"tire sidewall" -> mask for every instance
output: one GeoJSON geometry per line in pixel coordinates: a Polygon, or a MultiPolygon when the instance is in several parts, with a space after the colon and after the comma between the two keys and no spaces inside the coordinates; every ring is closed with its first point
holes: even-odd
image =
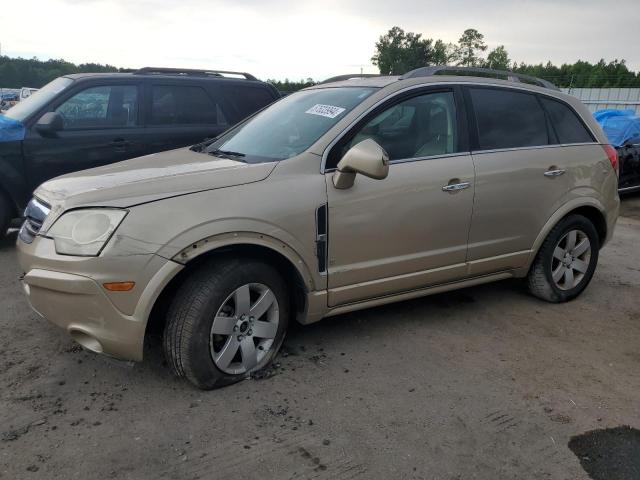
{"type": "Polygon", "coordinates": [[[248,377],[251,372],[239,374],[229,374],[222,371],[216,366],[211,354],[209,341],[212,324],[216,313],[230,294],[238,288],[249,283],[260,283],[270,288],[278,301],[279,315],[278,329],[271,348],[264,358],[253,371],[257,371],[266,366],[273,360],[282,344],[287,330],[289,314],[289,301],[285,285],[277,271],[267,264],[254,262],[238,262],[238,267],[234,269],[220,281],[206,302],[197,311],[198,318],[191,333],[186,339],[189,363],[185,366],[185,374],[202,388],[215,388],[240,381],[248,377]]]}
{"type": "Polygon", "coordinates": [[[565,219],[552,233],[548,239],[542,260],[545,277],[553,293],[561,302],[570,300],[578,296],[589,284],[594,274],[598,262],[600,245],[598,233],[591,221],[584,217],[579,215],[574,215],[565,219]],[[552,260],[554,251],[563,236],[571,230],[579,230],[586,234],[589,240],[591,247],[590,259],[588,268],[581,282],[573,288],[568,290],[563,290],[558,287],[552,277],[552,260]]]}

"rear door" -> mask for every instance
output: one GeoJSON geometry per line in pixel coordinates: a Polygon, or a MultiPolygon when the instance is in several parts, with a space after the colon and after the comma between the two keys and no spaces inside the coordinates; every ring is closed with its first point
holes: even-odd
{"type": "Polygon", "coordinates": [[[217,136],[223,132],[234,123],[225,109],[220,97],[221,92],[214,87],[205,88],[202,84],[184,81],[158,80],[145,83],[145,116],[146,120],[145,137],[145,154],[157,152],[192,145],[217,136]]]}
{"type": "Polygon", "coordinates": [[[32,126],[26,133],[24,144],[25,167],[30,188],[35,189],[40,183],[58,175],[99,166],[138,156],[142,153],[142,131],[139,108],[140,88],[137,82],[124,82],[105,84],[81,84],[54,104],[51,109],[62,116],[65,128],[54,135],[43,136],[32,126]]]}
{"type": "Polygon", "coordinates": [[[581,132],[564,140],[574,145],[560,144],[546,102],[556,102],[526,90],[480,86],[466,88],[465,94],[470,112],[473,150],[472,155],[476,173],[475,196],[468,251],[469,272],[472,276],[520,267],[526,262],[535,240],[547,220],[564,202],[580,176],[591,175],[588,171],[579,172],[593,140],[579,120],[581,132]]]}

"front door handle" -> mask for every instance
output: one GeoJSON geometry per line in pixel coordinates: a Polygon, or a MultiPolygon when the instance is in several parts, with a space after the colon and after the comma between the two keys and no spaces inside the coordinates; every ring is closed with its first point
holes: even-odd
{"type": "Polygon", "coordinates": [[[544,171],[544,176],[549,177],[555,177],[563,175],[566,171],[565,169],[558,169],[557,167],[553,166],[552,165],[545,173],[544,171]]]}
{"type": "Polygon", "coordinates": [[[448,184],[448,185],[442,187],[442,191],[452,193],[462,190],[466,189],[470,187],[470,182],[461,182],[459,183],[448,184]]]}

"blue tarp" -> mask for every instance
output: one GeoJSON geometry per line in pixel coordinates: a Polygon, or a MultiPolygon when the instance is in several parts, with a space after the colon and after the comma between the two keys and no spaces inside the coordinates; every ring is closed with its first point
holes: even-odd
{"type": "Polygon", "coordinates": [[[640,137],[640,118],[635,114],[634,110],[624,110],[607,109],[594,112],[593,116],[600,125],[607,136],[611,144],[615,147],[621,146],[629,140],[635,137],[640,137]]]}
{"type": "Polygon", "coordinates": [[[24,125],[20,121],[7,117],[4,115],[0,115],[0,142],[15,141],[20,141],[24,139],[25,133],[25,129],[24,125]]]}

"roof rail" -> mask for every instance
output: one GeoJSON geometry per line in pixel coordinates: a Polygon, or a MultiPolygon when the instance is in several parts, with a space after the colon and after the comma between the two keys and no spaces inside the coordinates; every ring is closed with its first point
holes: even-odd
{"type": "Polygon", "coordinates": [[[257,80],[257,78],[249,73],[241,72],[206,69],[208,70],[174,68],[152,67],[143,67],[133,72],[133,74],[142,75],[160,75],[165,74],[172,75],[195,76],[215,76],[222,77],[225,75],[238,75],[243,77],[248,80],[257,80]]]}
{"type": "Polygon", "coordinates": [[[490,76],[496,78],[502,78],[514,82],[527,83],[555,90],[560,90],[557,86],[550,82],[540,78],[518,73],[507,71],[476,67],[464,67],[440,65],[442,66],[431,66],[419,68],[408,72],[401,76],[400,79],[405,79],[436,75],[442,72],[444,73],[453,72],[454,76],[458,72],[463,72],[469,74],[482,74],[479,76],[490,76]]]}
{"type": "Polygon", "coordinates": [[[347,74],[343,75],[340,75],[328,78],[318,83],[323,84],[341,81],[353,79],[369,78],[374,77],[379,77],[384,75],[376,74],[347,74]]]}

